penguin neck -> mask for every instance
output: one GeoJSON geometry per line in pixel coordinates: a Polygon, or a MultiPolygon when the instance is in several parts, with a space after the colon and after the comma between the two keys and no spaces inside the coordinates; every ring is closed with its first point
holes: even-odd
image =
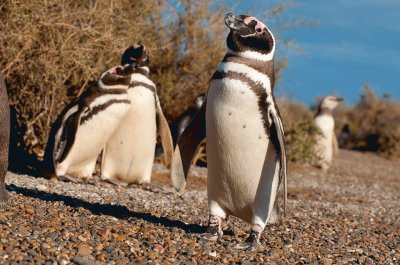
{"type": "Polygon", "coordinates": [[[147,77],[149,77],[149,67],[147,66],[139,66],[141,67],[137,67],[134,72],[135,73],[139,73],[147,77]]]}
{"type": "Polygon", "coordinates": [[[323,107],[319,107],[317,112],[316,116],[325,115],[332,116],[333,114],[333,113],[331,108],[323,107]]]}
{"type": "MultiPolygon", "coordinates": [[[[273,56],[268,60],[257,59],[256,57],[253,57],[253,55],[249,56],[249,53],[245,54],[244,52],[232,52],[232,51],[228,49],[228,50],[224,57],[222,61],[222,63],[231,63],[229,62],[241,64],[252,68],[257,71],[269,77],[271,84],[271,88],[275,87],[274,86],[275,77],[274,72],[274,58],[273,56]]],[[[263,55],[261,54],[256,52],[252,52],[251,54],[256,53],[260,55],[263,55]]]]}

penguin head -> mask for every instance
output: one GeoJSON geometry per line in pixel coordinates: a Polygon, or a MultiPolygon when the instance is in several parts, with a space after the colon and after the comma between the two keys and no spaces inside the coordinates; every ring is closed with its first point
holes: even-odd
{"type": "Polygon", "coordinates": [[[134,44],[133,44],[125,50],[121,58],[121,65],[128,65],[126,64],[137,66],[144,66],[148,65],[149,60],[148,56],[147,49],[144,45],[134,44]]]}
{"type": "Polygon", "coordinates": [[[120,88],[127,89],[130,83],[131,78],[132,68],[128,65],[126,66],[116,66],[109,69],[101,74],[98,80],[98,86],[102,89],[118,89],[120,88]]]}
{"type": "Polygon", "coordinates": [[[320,104],[320,109],[329,109],[331,110],[335,108],[339,103],[339,102],[343,100],[343,99],[336,96],[327,96],[323,98],[320,104]]]}
{"type": "Polygon", "coordinates": [[[236,16],[231,13],[227,13],[225,17],[225,23],[230,30],[230,32],[227,38],[227,44],[228,48],[235,52],[253,51],[258,52],[262,54],[273,54],[275,49],[275,40],[273,35],[271,31],[260,21],[256,18],[251,16],[244,15],[236,16]]]}

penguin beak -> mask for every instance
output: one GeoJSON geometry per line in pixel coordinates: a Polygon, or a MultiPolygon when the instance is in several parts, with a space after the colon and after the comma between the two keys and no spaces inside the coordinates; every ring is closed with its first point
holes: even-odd
{"type": "Polygon", "coordinates": [[[337,101],[339,102],[345,100],[343,98],[337,97],[336,100],[337,101]]]}
{"type": "Polygon", "coordinates": [[[236,16],[231,13],[229,13],[225,15],[225,23],[229,29],[237,31],[241,33],[249,32],[249,26],[251,26],[252,25],[247,25],[242,18],[236,16]]]}

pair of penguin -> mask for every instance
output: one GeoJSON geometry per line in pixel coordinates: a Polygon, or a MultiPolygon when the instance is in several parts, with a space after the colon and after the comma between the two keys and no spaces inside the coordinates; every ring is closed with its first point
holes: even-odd
{"type": "Polygon", "coordinates": [[[164,150],[165,163],[169,166],[173,151],[172,140],[166,119],[163,114],[156,91],[156,86],[149,78],[148,56],[146,46],[135,44],[127,49],[124,53],[121,60],[121,66],[114,67],[101,74],[96,85],[89,88],[78,98],[66,106],[53,125],[49,137],[44,159],[44,164],[47,168],[45,174],[75,182],[84,180],[91,182],[98,156],[102,151],[101,172],[101,179],[118,185],[123,184],[141,184],[150,183],[158,127],[164,150]]]}

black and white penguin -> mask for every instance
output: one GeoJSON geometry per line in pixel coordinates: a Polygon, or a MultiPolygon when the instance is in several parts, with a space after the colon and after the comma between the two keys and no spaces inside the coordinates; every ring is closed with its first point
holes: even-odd
{"type": "Polygon", "coordinates": [[[177,144],[178,139],[184,130],[200,109],[204,101],[205,95],[205,93],[202,93],[196,97],[192,104],[173,121],[170,125],[174,146],[177,144]]]}
{"type": "Polygon", "coordinates": [[[330,166],[332,162],[333,155],[338,152],[338,142],[334,132],[334,119],[332,113],[333,109],[344,99],[334,96],[328,96],[323,98],[319,105],[317,113],[314,119],[316,125],[321,131],[323,134],[317,137],[316,148],[317,155],[319,159],[317,166],[323,170],[327,170],[330,166]]]}
{"type": "Polygon", "coordinates": [[[273,94],[274,80],[274,64],[275,40],[273,34],[264,24],[254,17],[242,15],[237,17],[230,13],[225,16],[225,23],[231,29],[227,39],[228,51],[211,79],[205,101],[200,111],[184,131],[175,150],[171,170],[171,175],[174,187],[179,191],[184,188],[192,157],[200,141],[206,136],[208,171],[208,191],[209,219],[208,232],[204,238],[211,240],[219,240],[222,236],[221,222],[231,214],[253,225],[250,234],[244,242],[234,247],[238,249],[255,249],[259,242],[260,236],[271,216],[280,183],[284,185],[284,207],[286,213],[286,176],[287,172],[284,130],[279,111],[273,94]]]}
{"type": "Polygon", "coordinates": [[[168,124],[163,114],[155,85],[149,77],[148,56],[146,46],[134,44],[125,51],[122,57],[121,64],[127,67],[132,66],[132,70],[130,83],[128,91],[128,97],[131,103],[127,113],[122,120],[117,130],[109,140],[103,151],[101,170],[101,176],[103,180],[116,184],[143,184],[150,185],[152,169],[158,132],[160,136],[164,152],[165,165],[169,166],[171,162],[173,151],[173,147],[171,135],[168,124]]]}
{"type": "Polygon", "coordinates": [[[7,200],[7,192],[5,186],[5,181],[6,175],[8,168],[8,161],[9,143],[10,119],[9,106],[7,92],[3,76],[4,75],[0,74],[0,206],[6,204],[7,200]]]}
{"type": "Polygon", "coordinates": [[[127,113],[131,103],[128,96],[127,90],[130,83],[130,67],[117,66],[110,69],[101,74],[96,84],[87,90],[78,98],[65,107],[52,126],[45,152],[44,163],[47,175],[54,176],[75,182],[83,180],[86,181],[92,181],[92,175],[94,171],[97,158],[101,151],[120,124],[122,119],[127,113]]]}

